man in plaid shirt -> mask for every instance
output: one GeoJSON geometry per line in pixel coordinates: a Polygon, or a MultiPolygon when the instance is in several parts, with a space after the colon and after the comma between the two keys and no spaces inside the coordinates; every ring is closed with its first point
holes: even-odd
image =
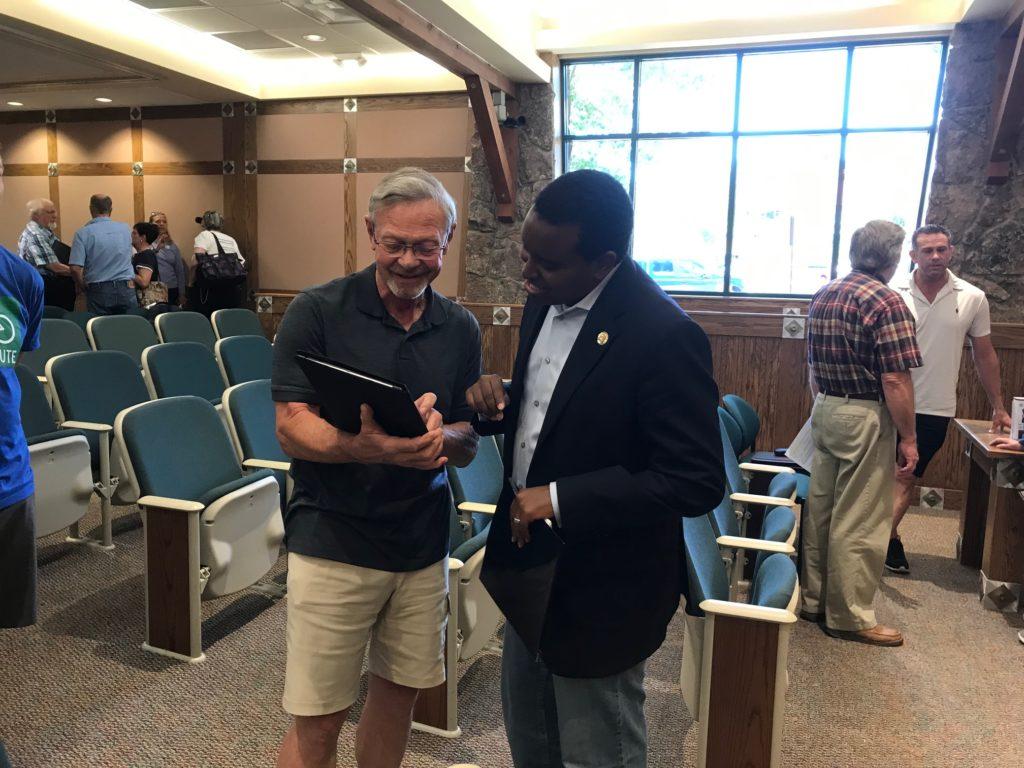
{"type": "Polygon", "coordinates": [[[901,632],[878,624],[871,606],[882,574],[890,529],[894,471],[901,477],[912,473],[917,461],[913,386],[909,369],[922,366],[913,317],[898,293],[886,286],[897,268],[905,233],[901,227],[886,221],[871,221],[853,234],[850,251],[851,273],[825,286],[813,297],[808,312],[807,329],[810,384],[815,400],[811,424],[815,447],[803,534],[803,618],[824,623],[830,636],[881,646],[902,645],[901,632]]]}
{"type": "Polygon", "coordinates": [[[29,220],[19,239],[18,248],[19,256],[37,269],[43,278],[45,293],[45,305],[61,306],[69,311],[74,309],[75,294],[70,269],[67,265],[60,262],[55,254],[54,244],[59,240],[52,229],[57,219],[57,211],[54,203],[46,199],[34,199],[27,204],[29,220]]]}

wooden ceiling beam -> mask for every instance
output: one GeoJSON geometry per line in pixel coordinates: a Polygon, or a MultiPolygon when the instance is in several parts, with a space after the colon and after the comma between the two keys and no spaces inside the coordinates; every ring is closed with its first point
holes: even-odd
{"type": "Polygon", "coordinates": [[[1024,19],[1024,0],[1015,0],[1015,1],[1004,17],[1002,23],[1002,35],[1016,35],[1017,30],[1024,19]]]}
{"type": "Polygon", "coordinates": [[[499,124],[488,84],[477,75],[467,75],[465,79],[474,117],[497,200],[497,217],[504,222],[513,222],[515,217],[516,177],[518,137],[514,129],[503,130],[499,124]]]}
{"type": "Polygon", "coordinates": [[[1009,66],[1004,69],[1000,67],[1000,77],[1005,70],[1005,81],[994,103],[992,136],[990,148],[987,184],[1001,184],[1006,182],[1009,177],[1011,164],[1024,120],[1024,49],[1024,25],[1021,25],[1017,32],[1011,55],[1009,41],[1004,42],[1000,47],[1000,51],[1005,58],[1009,54],[1009,66]]]}
{"type": "Polygon", "coordinates": [[[465,78],[472,76],[487,82],[490,86],[510,94],[515,94],[515,84],[511,79],[493,67],[442,30],[397,0],[344,0],[347,7],[392,37],[456,75],[465,78]]]}

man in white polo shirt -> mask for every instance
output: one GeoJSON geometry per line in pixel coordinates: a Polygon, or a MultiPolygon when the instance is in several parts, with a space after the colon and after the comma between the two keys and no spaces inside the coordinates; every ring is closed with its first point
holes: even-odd
{"type": "MultiPolygon", "coordinates": [[[[948,268],[954,252],[949,229],[929,223],[913,232],[910,254],[916,268],[909,274],[894,282],[893,286],[900,294],[916,319],[917,340],[923,356],[923,366],[912,371],[915,399],[916,423],[919,459],[913,474],[916,479],[922,477],[928,464],[944,443],[949,421],[956,413],[956,391],[964,342],[969,336],[976,370],[991,405],[993,431],[1009,430],[1010,418],[1003,405],[999,362],[991,340],[991,327],[988,301],[983,291],[951,273],[948,268]]],[[[909,573],[909,565],[898,532],[898,527],[909,506],[914,478],[897,478],[891,536],[885,566],[892,572],[909,573]]]]}

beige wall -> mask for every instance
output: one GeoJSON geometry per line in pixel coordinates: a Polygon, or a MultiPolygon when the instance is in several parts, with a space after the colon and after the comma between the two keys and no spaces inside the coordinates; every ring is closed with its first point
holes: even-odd
{"type": "Polygon", "coordinates": [[[223,159],[223,141],[222,120],[218,118],[184,118],[182,119],[146,120],[142,121],[143,139],[143,161],[148,162],[205,161],[223,159]]]}
{"type": "Polygon", "coordinates": [[[4,162],[8,164],[23,163],[47,163],[47,144],[46,131],[44,125],[0,125],[0,144],[2,144],[2,155],[4,162]]]}
{"type": "Polygon", "coordinates": [[[311,114],[261,115],[257,119],[257,131],[258,159],[263,160],[289,160],[336,159],[345,157],[346,121],[343,113],[315,113],[311,114]]]}
{"type": "Polygon", "coordinates": [[[155,211],[164,212],[168,218],[169,231],[185,257],[191,256],[194,239],[202,228],[193,220],[207,209],[220,209],[223,204],[223,176],[183,176],[146,176],[144,186],[145,218],[155,211]]]}
{"type": "Polygon", "coordinates": [[[27,214],[25,203],[34,198],[44,198],[48,196],[48,179],[44,177],[10,177],[2,180],[6,189],[0,205],[0,244],[16,254],[18,247],[18,239],[26,224],[27,214]]]}
{"type": "Polygon", "coordinates": [[[70,245],[76,230],[90,220],[91,216],[88,209],[89,198],[93,194],[105,194],[111,197],[113,204],[112,219],[124,222],[130,225],[135,223],[133,204],[133,191],[132,178],[128,176],[60,176],[59,181],[60,199],[59,212],[61,223],[61,239],[70,245]]]}

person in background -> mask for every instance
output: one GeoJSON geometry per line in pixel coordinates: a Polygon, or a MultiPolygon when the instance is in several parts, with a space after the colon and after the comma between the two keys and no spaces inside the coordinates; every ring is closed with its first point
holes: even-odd
{"type": "Polygon", "coordinates": [[[71,251],[70,266],[75,282],[86,294],[88,310],[99,315],[123,314],[130,308],[138,306],[135,290],[130,229],[126,224],[111,220],[112,202],[110,196],[95,194],[90,197],[89,208],[92,219],[75,233],[71,251]]]}
{"type": "Polygon", "coordinates": [[[227,254],[235,254],[243,266],[245,262],[235,238],[222,232],[223,218],[218,211],[209,210],[195,220],[203,225],[203,230],[196,237],[194,243],[194,253],[197,258],[197,262],[192,265],[192,276],[189,300],[190,308],[209,316],[216,310],[241,306],[244,285],[222,285],[212,284],[206,281],[198,264],[198,258],[202,253],[217,256],[222,253],[227,254]]]}
{"type": "Polygon", "coordinates": [[[149,317],[156,314],[160,308],[166,310],[168,303],[168,291],[161,279],[157,255],[152,246],[160,236],[157,225],[147,222],[139,222],[134,225],[131,234],[133,247],[136,252],[131,259],[135,274],[133,278],[136,288],[137,299],[140,307],[148,312],[149,317]]]}
{"type": "Polygon", "coordinates": [[[851,273],[824,286],[811,300],[807,320],[807,340],[810,386],[815,401],[811,425],[815,449],[803,528],[803,619],[825,623],[825,632],[833,637],[879,646],[902,646],[902,633],[877,623],[872,605],[882,575],[893,500],[894,466],[900,478],[912,475],[918,459],[914,415],[914,388],[910,371],[921,366],[922,357],[916,341],[914,319],[898,293],[886,285],[897,269],[905,231],[896,224],[876,219],[855,231],[850,242],[851,273]],[[893,423],[900,433],[898,445],[893,423]]]}
{"type": "Polygon", "coordinates": [[[904,276],[894,285],[915,318],[917,338],[923,357],[923,366],[912,371],[915,396],[915,415],[919,460],[912,475],[897,478],[891,531],[885,567],[895,573],[909,573],[910,567],[897,529],[909,506],[914,482],[922,477],[929,463],[944,443],[950,421],[956,412],[956,391],[964,343],[969,337],[976,371],[992,408],[992,430],[998,432],[1009,431],[1010,417],[1003,405],[999,360],[992,342],[989,307],[985,292],[950,272],[949,265],[954,255],[951,231],[939,225],[930,224],[921,227],[912,234],[910,255],[916,267],[913,272],[904,276]]]}
{"type": "Polygon", "coordinates": [[[38,198],[27,202],[29,220],[19,239],[18,248],[20,257],[37,269],[43,278],[45,304],[73,311],[76,297],[76,288],[69,266],[60,262],[53,247],[59,242],[53,229],[56,224],[58,216],[55,204],[48,199],[38,198]]]}
{"type": "Polygon", "coordinates": [[[156,225],[159,229],[159,236],[153,247],[156,252],[160,278],[167,288],[168,297],[167,302],[173,306],[180,306],[185,298],[187,283],[185,263],[179,248],[173,239],[169,231],[167,217],[164,212],[152,212],[149,217],[149,222],[156,225]]]}
{"type": "MultiPolygon", "coordinates": [[[[20,353],[38,348],[44,298],[43,279],[34,267],[0,245],[0,629],[30,626],[36,622],[36,548],[33,503],[35,489],[28,449],[20,417],[21,390],[14,368],[20,353]]],[[[3,196],[3,161],[0,157],[0,201],[3,196]]],[[[7,763],[6,751],[0,741],[0,766],[7,763]]]]}

